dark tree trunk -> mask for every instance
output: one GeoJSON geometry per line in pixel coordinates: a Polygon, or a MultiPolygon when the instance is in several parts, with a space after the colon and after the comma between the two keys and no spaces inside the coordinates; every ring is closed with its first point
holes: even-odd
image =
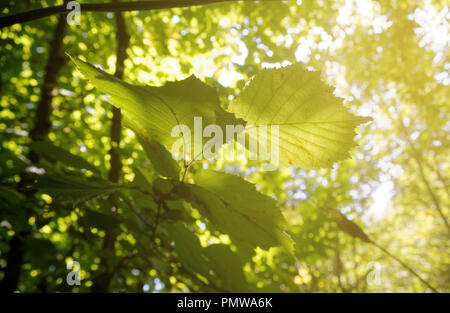
{"type": "MultiPolygon", "coordinates": [[[[110,134],[112,148],[109,152],[111,157],[110,162],[109,180],[115,183],[119,183],[121,175],[122,164],[120,158],[119,148],[121,133],[121,123],[122,117],[121,110],[113,106],[113,115],[110,134]]],[[[126,50],[129,44],[129,36],[127,32],[125,21],[121,13],[116,13],[117,40],[116,65],[115,77],[122,79],[124,71],[124,62],[127,57],[126,50]]],[[[101,260],[100,265],[101,272],[94,282],[92,287],[92,291],[98,293],[103,293],[108,292],[112,278],[114,274],[110,269],[112,266],[104,256],[101,260]]],[[[108,232],[105,236],[103,243],[103,251],[113,251],[117,234],[114,232],[108,232]]],[[[113,213],[116,209],[116,195],[112,194],[109,199],[113,213]]]]}
{"type": "MultiPolygon", "coordinates": [[[[41,90],[41,97],[37,107],[36,114],[34,120],[34,126],[29,135],[32,141],[44,140],[50,130],[51,124],[50,119],[52,108],[53,91],[57,84],[57,80],[59,72],[65,62],[63,55],[63,40],[65,32],[66,22],[66,15],[60,15],[50,45],[50,49],[43,84],[41,90]]],[[[7,261],[7,265],[4,278],[0,284],[0,292],[14,292],[17,288],[20,276],[22,263],[23,263],[25,241],[29,235],[29,231],[21,231],[13,236],[10,242],[10,248],[6,257],[7,261]]],[[[25,172],[21,176],[20,191],[28,197],[33,197],[34,192],[25,187],[31,183],[25,172]]],[[[28,157],[32,162],[36,163],[40,160],[35,153],[30,152],[28,157]]]]}

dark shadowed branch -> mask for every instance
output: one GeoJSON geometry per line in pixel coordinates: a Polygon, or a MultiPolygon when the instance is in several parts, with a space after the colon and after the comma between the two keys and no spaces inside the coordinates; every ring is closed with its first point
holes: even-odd
{"type": "MultiPolygon", "coordinates": [[[[176,8],[188,7],[192,6],[219,3],[244,1],[255,2],[255,0],[154,0],[152,1],[142,1],[113,3],[92,3],[80,4],[80,8],[82,12],[119,12],[130,11],[153,10],[176,8]]],[[[27,22],[57,14],[65,13],[69,12],[64,4],[59,6],[47,7],[2,17],[0,17],[0,27],[10,26],[14,24],[27,22]]],[[[269,2],[280,1],[282,0],[260,0],[260,2],[269,2]]]]}

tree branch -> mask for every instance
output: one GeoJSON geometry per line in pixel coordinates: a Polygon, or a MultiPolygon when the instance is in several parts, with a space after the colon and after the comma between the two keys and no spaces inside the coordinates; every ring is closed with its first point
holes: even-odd
{"type": "MultiPolygon", "coordinates": [[[[251,2],[256,2],[256,0],[154,0],[152,1],[139,1],[115,3],[90,3],[80,4],[81,11],[88,12],[118,12],[131,11],[154,10],[189,7],[193,6],[211,4],[217,3],[236,2],[246,1],[251,2]]],[[[19,23],[23,23],[57,14],[68,13],[65,5],[64,5],[50,7],[37,9],[7,16],[0,17],[0,27],[10,26],[19,23]]],[[[279,2],[283,0],[260,0],[260,2],[279,2]]]]}

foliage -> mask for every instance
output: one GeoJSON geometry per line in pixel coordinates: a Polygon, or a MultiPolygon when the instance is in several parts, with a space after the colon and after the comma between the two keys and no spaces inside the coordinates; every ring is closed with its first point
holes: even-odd
{"type": "MultiPolygon", "coordinates": [[[[249,291],[300,292],[447,291],[450,277],[448,253],[448,171],[448,51],[436,37],[449,26],[445,18],[436,23],[438,31],[427,29],[425,12],[437,19],[449,9],[440,1],[341,1],[329,2],[313,1],[261,2],[250,1],[123,13],[130,38],[123,80],[107,73],[117,73],[117,32],[113,13],[82,12],[80,25],[65,25],[64,50],[73,57],[61,56],[64,61],[51,94],[50,122],[45,138],[36,139],[33,134],[48,75],[52,45],[57,15],[0,29],[0,281],[7,278],[9,255],[18,237],[23,241],[23,255],[17,287],[19,291],[93,292],[106,281],[107,291],[138,292],[244,292],[249,291]],[[194,117],[202,117],[203,125],[216,124],[226,133],[226,125],[244,125],[247,139],[264,126],[279,125],[280,166],[272,171],[260,171],[265,161],[240,159],[197,160],[193,152],[188,160],[176,160],[170,150],[177,139],[170,134],[174,126],[184,124],[194,129],[194,117]],[[119,146],[111,138],[112,106],[120,108],[125,121],[119,146]],[[67,265],[73,260],[81,264],[81,286],[66,285],[67,265]],[[117,151],[122,165],[119,182],[112,182],[109,175],[115,166],[110,158],[117,151]],[[373,262],[381,265],[380,282],[371,282],[373,262]]],[[[10,1],[0,5],[3,16],[62,3],[58,1],[10,1]]]]}

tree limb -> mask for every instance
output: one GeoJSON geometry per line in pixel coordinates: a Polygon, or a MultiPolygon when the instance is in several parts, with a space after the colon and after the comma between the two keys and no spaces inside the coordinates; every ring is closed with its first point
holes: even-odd
{"type": "MultiPolygon", "coordinates": [[[[115,3],[90,3],[80,4],[81,11],[88,12],[118,12],[131,11],[154,10],[189,7],[194,6],[218,3],[248,1],[255,2],[255,0],[154,0],[152,1],[139,1],[115,3]]],[[[68,11],[65,5],[64,5],[50,7],[37,9],[7,16],[0,17],[0,27],[10,26],[18,23],[22,23],[31,21],[57,14],[68,13],[68,11]]],[[[279,2],[283,0],[260,0],[260,2],[279,2]]]]}

